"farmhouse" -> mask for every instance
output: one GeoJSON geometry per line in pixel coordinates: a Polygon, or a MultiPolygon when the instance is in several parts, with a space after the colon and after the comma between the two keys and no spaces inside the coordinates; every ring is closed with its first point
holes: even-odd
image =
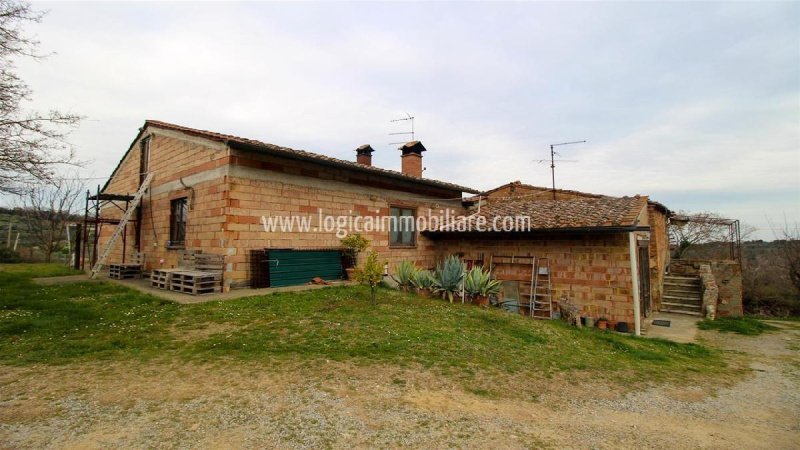
{"type": "Polygon", "coordinates": [[[355,150],[354,162],[229,135],[150,120],[146,121],[105,185],[86,201],[96,203],[95,219],[87,212],[87,223],[97,224],[96,252],[84,252],[84,264],[95,263],[105,250],[109,251],[102,264],[122,263],[141,256],[144,272],[175,268],[189,251],[218,256],[222,262],[221,290],[307,283],[312,273],[327,279],[344,277],[340,252],[342,229],[328,227],[348,217],[348,223],[372,224],[361,231],[390,271],[404,259],[430,269],[446,255],[457,254],[470,264],[490,265],[505,275],[508,287],[522,304],[534,275],[546,274],[549,302],[568,302],[633,327],[646,314],[661,307],[669,250],[666,228],[670,211],[645,196],[615,197],[564,190],[554,190],[513,182],[485,192],[447,182],[423,178],[423,153],[428,150],[419,142],[410,142],[400,147],[401,171],[388,170],[372,166],[372,148],[366,144],[355,150]],[[389,229],[379,227],[370,219],[411,217],[419,219],[434,215],[440,218],[423,226],[409,228],[402,219],[389,229]],[[508,217],[528,217],[527,222],[510,222],[500,229],[477,229],[471,226],[508,217]],[[148,186],[137,207],[134,195],[145,182],[148,186]],[[120,222],[120,239],[109,241],[120,222]],[[120,221],[128,210],[131,220],[120,221]]]}

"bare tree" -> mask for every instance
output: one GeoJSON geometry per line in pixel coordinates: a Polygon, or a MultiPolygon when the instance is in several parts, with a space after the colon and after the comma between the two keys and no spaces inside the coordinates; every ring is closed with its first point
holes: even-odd
{"type": "Polygon", "coordinates": [[[31,188],[22,196],[22,205],[18,210],[27,229],[29,241],[40,248],[45,255],[46,262],[50,262],[53,253],[60,251],[67,243],[67,225],[76,219],[77,209],[80,204],[79,200],[83,194],[84,185],[77,179],[57,179],[53,184],[31,188]]]}
{"type": "Polygon", "coordinates": [[[783,227],[776,231],[776,241],[780,243],[779,247],[783,258],[783,265],[792,284],[800,292],[800,225],[796,222],[792,224],[785,218],[783,227]]]}
{"type": "MultiPolygon", "coordinates": [[[[728,242],[731,237],[730,234],[729,221],[716,213],[710,212],[703,212],[691,214],[681,211],[676,214],[670,221],[669,230],[670,243],[673,248],[673,258],[680,259],[690,247],[699,244],[718,242],[728,242]]],[[[752,233],[752,226],[747,233],[752,233]]]]}
{"type": "Polygon", "coordinates": [[[41,59],[45,57],[35,51],[39,43],[25,34],[22,28],[25,24],[41,21],[43,14],[33,10],[28,2],[13,0],[0,0],[0,193],[24,193],[33,181],[52,181],[54,177],[54,168],[61,164],[77,164],[73,148],[65,141],[66,135],[80,122],[80,117],[74,114],[52,110],[45,114],[21,108],[21,101],[30,100],[32,93],[28,85],[16,74],[14,60],[19,57],[41,59]]]}

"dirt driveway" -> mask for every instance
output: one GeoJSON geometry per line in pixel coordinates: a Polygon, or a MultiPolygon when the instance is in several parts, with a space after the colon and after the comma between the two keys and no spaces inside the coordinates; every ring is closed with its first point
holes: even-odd
{"type": "Polygon", "coordinates": [[[800,323],[777,323],[783,330],[751,338],[702,331],[700,338],[710,345],[747,354],[752,372],[729,386],[664,386],[620,394],[620,388],[597,382],[571,383],[567,380],[552,380],[537,398],[511,400],[490,398],[453,387],[445,379],[417,370],[329,363],[319,367],[300,366],[278,371],[252,365],[220,363],[201,365],[114,363],[52,367],[3,367],[0,376],[0,446],[10,448],[82,448],[141,447],[164,448],[364,447],[621,448],[800,448],[800,323]]]}

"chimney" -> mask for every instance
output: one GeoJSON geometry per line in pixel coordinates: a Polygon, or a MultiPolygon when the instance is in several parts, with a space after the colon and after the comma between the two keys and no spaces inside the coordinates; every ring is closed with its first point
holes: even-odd
{"type": "Polygon", "coordinates": [[[399,148],[402,152],[401,161],[402,173],[414,177],[421,178],[423,170],[422,163],[422,152],[426,151],[426,148],[418,141],[412,141],[405,144],[399,148]]]}
{"type": "Polygon", "coordinates": [[[364,144],[356,149],[357,157],[357,163],[367,166],[372,166],[372,152],[375,150],[368,144],[364,144]]]}

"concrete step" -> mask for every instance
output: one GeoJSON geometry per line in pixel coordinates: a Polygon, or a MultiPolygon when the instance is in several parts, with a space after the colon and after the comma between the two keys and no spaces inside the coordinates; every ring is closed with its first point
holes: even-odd
{"type": "Polygon", "coordinates": [[[661,308],[662,312],[665,309],[686,311],[699,312],[701,311],[701,305],[687,304],[683,303],[669,302],[661,302],[661,308]]]}
{"type": "Polygon", "coordinates": [[[683,281],[698,281],[700,277],[694,276],[689,276],[669,275],[665,275],[664,279],[666,280],[683,281]]]}
{"type": "Polygon", "coordinates": [[[666,286],[692,287],[699,287],[702,285],[699,279],[693,281],[683,280],[671,280],[665,277],[664,284],[666,286]]]}
{"type": "Polygon", "coordinates": [[[690,300],[695,301],[702,302],[702,295],[699,293],[695,293],[675,292],[665,291],[662,296],[662,298],[681,299],[692,299],[690,300]]]}
{"type": "Polygon", "coordinates": [[[662,298],[662,302],[673,303],[685,304],[692,305],[702,305],[702,299],[698,297],[673,296],[664,295],[662,298]]]}
{"type": "Polygon", "coordinates": [[[664,286],[664,292],[682,293],[690,295],[702,295],[703,290],[698,287],[697,288],[680,286],[664,286]]]}
{"type": "Polygon", "coordinates": [[[699,317],[702,317],[702,314],[699,312],[690,311],[682,310],[675,310],[662,307],[659,312],[673,313],[678,314],[682,314],[699,317]]]}

